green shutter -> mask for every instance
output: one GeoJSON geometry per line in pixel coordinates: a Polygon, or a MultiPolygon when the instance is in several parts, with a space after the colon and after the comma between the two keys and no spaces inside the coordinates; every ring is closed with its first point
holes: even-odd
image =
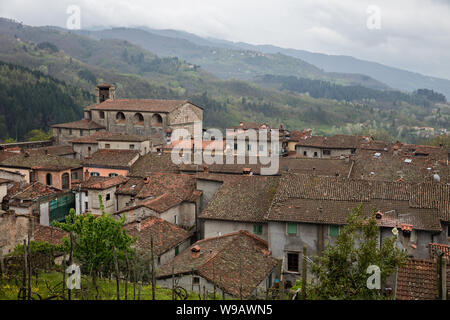
{"type": "Polygon", "coordinates": [[[288,228],[287,232],[289,233],[287,234],[297,234],[297,223],[288,223],[287,228],[288,228]]]}
{"type": "Polygon", "coordinates": [[[329,235],[333,237],[337,237],[339,234],[339,226],[337,225],[330,225],[329,228],[329,235]]]}
{"type": "Polygon", "coordinates": [[[179,253],[179,246],[176,246],[175,249],[175,255],[176,257],[179,253]]]}
{"type": "Polygon", "coordinates": [[[256,234],[261,235],[262,233],[262,225],[258,224],[254,224],[253,226],[253,230],[254,234],[256,234]]]}

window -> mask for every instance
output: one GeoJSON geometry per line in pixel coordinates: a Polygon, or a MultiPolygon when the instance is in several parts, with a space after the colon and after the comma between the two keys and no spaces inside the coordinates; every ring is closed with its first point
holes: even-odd
{"type": "Polygon", "coordinates": [[[175,255],[176,257],[179,253],[179,246],[176,246],[175,249],[175,255]]]}
{"type": "Polygon", "coordinates": [[[109,149],[110,148],[110,144],[105,144],[105,149],[109,149]]]}
{"type": "Polygon", "coordinates": [[[253,233],[259,235],[263,234],[262,233],[262,225],[260,224],[254,224],[253,227],[253,233]]]}
{"type": "Polygon", "coordinates": [[[199,285],[200,283],[200,278],[198,277],[193,277],[193,284],[195,285],[199,285]]]}
{"type": "Polygon", "coordinates": [[[296,235],[297,233],[297,223],[289,223],[291,222],[287,223],[287,231],[288,235],[296,235]]]}
{"type": "Polygon", "coordinates": [[[93,172],[92,171],[91,176],[99,176],[101,175],[97,172],[93,172]]]}
{"type": "Polygon", "coordinates": [[[151,122],[152,126],[157,126],[161,127],[163,122],[163,121],[162,117],[158,114],[154,114],[153,116],[152,114],[151,122]]]}
{"type": "Polygon", "coordinates": [[[318,153],[316,152],[314,152],[314,157],[317,157],[318,155],[318,153]]]}
{"type": "Polygon", "coordinates": [[[351,154],[355,154],[356,150],[357,149],[351,149],[351,154]]]}
{"type": "Polygon", "coordinates": [[[287,270],[291,272],[299,272],[299,253],[293,252],[288,252],[287,255],[287,270]]]}
{"type": "Polygon", "coordinates": [[[161,263],[161,258],[159,255],[157,259],[157,264],[160,265],[161,263]]]}
{"type": "Polygon", "coordinates": [[[260,145],[259,147],[259,151],[264,151],[264,145],[260,145]]]}
{"type": "Polygon", "coordinates": [[[77,180],[78,178],[78,172],[72,172],[71,175],[71,179],[73,180],[77,180]]]}
{"type": "Polygon", "coordinates": [[[174,224],[177,224],[177,217],[175,214],[174,219],[174,224]]]}
{"type": "Polygon", "coordinates": [[[62,133],[62,129],[60,128],[58,128],[58,133],[61,134],[62,133]]]}
{"type": "Polygon", "coordinates": [[[248,151],[251,151],[251,144],[248,144],[248,151]]]}
{"type": "Polygon", "coordinates": [[[234,145],[234,150],[237,150],[238,149],[238,145],[236,142],[234,145]]]}
{"type": "Polygon", "coordinates": [[[129,147],[130,150],[134,150],[135,146],[134,144],[130,144],[129,147]]]}
{"type": "Polygon", "coordinates": [[[116,173],[109,173],[109,177],[115,177],[119,175],[116,173]]]}
{"type": "Polygon", "coordinates": [[[86,200],[85,205],[85,210],[88,210],[88,203],[86,200]]]}
{"type": "Polygon", "coordinates": [[[52,176],[49,172],[46,176],[46,184],[50,186],[52,185],[52,176]]]}
{"type": "Polygon", "coordinates": [[[108,201],[112,198],[111,197],[109,193],[107,194],[106,195],[106,201],[108,201]]]}
{"type": "Polygon", "coordinates": [[[339,234],[339,226],[337,225],[330,225],[329,228],[329,236],[333,237],[337,237],[339,234]]]}
{"type": "Polygon", "coordinates": [[[69,129],[69,135],[72,135],[72,129],[69,129]]]}
{"type": "Polygon", "coordinates": [[[331,151],[329,150],[323,150],[323,155],[329,155],[327,156],[331,155],[331,151]]]}
{"type": "Polygon", "coordinates": [[[83,136],[83,131],[84,130],[80,129],[80,136],[83,136]]]}
{"type": "Polygon", "coordinates": [[[448,236],[450,239],[450,226],[449,224],[447,228],[448,232],[448,236]]]}
{"type": "Polygon", "coordinates": [[[307,151],[304,151],[303,154],[305,156],[307,156],[307,151]]]}
{"type": "Polygon", "coordinates": [[[118,112],[116,115],[116,121],[119,122],[125,122],[125,116],[123,112],[118,112]]]}
{"type": "Polygon", "coordinates": [[[99,117],[100,119],[104,119],[105,118],[105,114],[104,111],[99,111],[99,117]]]}
{"type": "Polygon", "coordinates": [[[136,113],[133,118],[133,121],[134,125],[138,125],[143,126],[144,124],[144,118],[142,114],[140,113],[136,113]]]}
{"type": "Polygon", "coordinates": [[[64,173],[61,178],[62,189],[69,189],[70,185],[69,173],[68,175],[68,173],[64,173]]]}

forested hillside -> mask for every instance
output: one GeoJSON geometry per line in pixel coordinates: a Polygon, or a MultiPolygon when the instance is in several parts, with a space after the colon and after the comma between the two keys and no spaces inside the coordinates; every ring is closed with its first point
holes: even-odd
{"type": "Polygon", "coordinates": [[[51,77],[46,75],[39,71],[33,71],[27,68],[2,62],[0,62],[0,140],[11,138],[22,141],[28,132],[34,129],[39,129],[48,130],[52,124],[76,120],[82,117],[82,106],[94,102],[94,96],[86,91],[66,84],[51,77]]]}
{"type": "MultiPolygon", "coordinates": [[[[53,28],[36,28],[10,22],[7,28],[26,29],[19,36],[11,30],[6,34],[0,33],[0,60],[27,67],[64,82],[69,85],[94,94],[96,83],[107,82],[116,84],[116,98],[137,98],[188,99],[204,108],[204,127],[226,128],[241,121],[255,121],[266,122],[273,126],[283,125],[290,129],[313,128],[315,134],[379,132],[394,138],[412,142],[408,128],[415,126],[450,127],[450,105],[443,102],[441,94],[429,90],[421,91],[415,94],[373,89],[357,86],[344,86],[333,82],[275,75],[262,76],[255,82],[236,80],[221,80],[197,65],[176,57],[161,57],[127,41],[114,39],[96,40],[67,31],[53,28]],[[22,35],[26,35],[32,39],[25,40],[22,35]]],[[[5,119],[4,123],[15,131],[15,123],[5,119]]],[[[82,108],[90,103],[74,97],[82,108]]],[[[15,137],[15,132],[9,131],[10,136],[15,137]]],[[[1,110],[4,118],[6,110],[1,110]]],[[[24,135],[17,133],[19,139],[24,135]]],[[[47,91],[41,90],[43,96],[47,91]]]]}

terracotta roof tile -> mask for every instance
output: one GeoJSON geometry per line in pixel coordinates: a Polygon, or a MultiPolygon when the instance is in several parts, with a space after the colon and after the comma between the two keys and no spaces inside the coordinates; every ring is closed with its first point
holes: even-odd
{"type": "Polygon", "coordinates": [[[128,181],[128,178],[122,176],[108,177],[96,176],[92,176],[86,181],[81,183],[81,187],[84,189],[93,189],[102,190],[110,188],[116,186],[120,185],[128,181]]]}
{"type": "Polygon", "coordinates": [[[252,222],[263,222],[277,189],[280,177],[276,176],[245,176],[241,175],[239,176],[223,177],[223,184],[216,193],[199,216],[202,219],[213,219],[252,222]]]}
{"type": "Polygon", "coordinates": [[[101,167],[111,167],[130,168],[133,164],[139,157],[139,150],[127,150],[105,149],[101,149],[92,154],[91,158],[85,158],[82,162],[85,167],[93,166],[94,167],[98,166],[101,167]]]}
{"type": "Polygon", "coordinates": [[[146,99],[116,99],[114,100],[107,100],[101,103],[92,105],[85,108],[85,110],[106,110],[129,111],[156,112],[168,113],[174,110],[179,107],[191,102],[184,100],[168,100],[146,99]]]}
{"type": "MultiPolygon", "coordinates": [[[[437,298],[437,269],[436,262],[429,260],[409,259],[404,267],[399,269],[397,279],[396,299],[403,300],[433,300],[437,298]]],[[[450,284],[450,268],[447,276],[448,284],[450,284]]]]}
{"type": "Polygon", "coordinates": [[[191,274],[192,270],[196,274],[214,283],[228,294],[238,297],[242,294],[242,298],[247,298],[254,290],[268,275],[277,266],[277,260],[271,257],[268,249],[267,242],[245,231],[240,231],[228,235],[201,240],[192,245],[189,249],[185,250],[168,263],[162,266],[157,274],[157,278],[166,278],[172,276],[172,266],[173,264],[175,274],[191,274]]]}
{"type": "Polygon", "coordinates": [[[188,239],[193,235],[189,232],[178,226],[158,217],[150,217],[140,222],[140,232],[138,229],[139,222],[135,222],[125,225],[124,228],[129,235],[137,238],[135,245],[138,248],[147,252],[150,252],[151,248],[151,237],[153,237],[155,255],[159,256],[188,239]]]}
{"type": "Polygon", "coordinates": [[[56,124],[51,127],[55,128],[59,128],[78,129],[85,129],[89,130],[96,129],[105,129],[105,127],[91,120],[85,119],[67,123],[57,124],[56,124]]]}
{"type": "Polygon", "coordinates": [[[79,160],[56,156],[43,154],[39,153],[35,154],[24,152],[26,153],[19,153],[5,160],[0,163],[0,167],[23,168],[30,169],[35,168],[61,170],[76,168],[81,167],[81,161],[79,160]]]}

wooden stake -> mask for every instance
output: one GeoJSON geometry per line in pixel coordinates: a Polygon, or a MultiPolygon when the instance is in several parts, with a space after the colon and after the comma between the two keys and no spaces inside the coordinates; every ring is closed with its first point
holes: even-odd
{"type": "Polygon", "coordinates": [[[307,249],[306,244],[303,248],[302,270],[302,292],[301,290],[303,300],[306,300],[306,292],[307,274],[307,259],[306,261],[307,255],[307,249]]]}

